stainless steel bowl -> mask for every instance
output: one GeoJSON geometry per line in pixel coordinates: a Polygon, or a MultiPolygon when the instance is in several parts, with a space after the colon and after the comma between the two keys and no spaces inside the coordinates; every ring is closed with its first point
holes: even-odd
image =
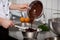
{"type": "Polygon", "coordinates": [[[24,38],[37,38],[38,33],[36,32],[22,32],[24,38]]]}
{"type": "Polygon", "coordinates": [[[27,31],[26,33],[26,31],[22,31],[22,34],[24,38],[36,39],[37,39],[38,33],[42,30],[37,31],[39,30],[31,32],[27,31]]]}
{"type": "Polygon", "coordinates": [[[60,18],[53,18],[55,19],[50,19],[48,23],[49,23],[49,26],[52,31],[58,35],[60,35],[60,18]]]}

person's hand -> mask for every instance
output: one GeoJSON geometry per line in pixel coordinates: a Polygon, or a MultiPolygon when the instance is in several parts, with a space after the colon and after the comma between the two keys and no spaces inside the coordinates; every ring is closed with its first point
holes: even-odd
{"type": "Polygon", "coordinates": [[[4,19],[1,24],[3,27],[3,28],[7,28],[6,29],[13,26],[14,25],[12,21],[10,20],[8,20],[4,19]]]}
{"type": "Polygon", "coordinates": [[[21,4],[19,7],[19,11],[24,11],[28,9],[29,8],[28,4],[21,4]]]}

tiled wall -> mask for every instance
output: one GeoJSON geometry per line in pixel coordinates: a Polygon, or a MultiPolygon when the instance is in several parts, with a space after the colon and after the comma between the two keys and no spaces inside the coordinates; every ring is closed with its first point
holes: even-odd
{"type": "MultiPolygon", "coordinates": [[[[57,17],[57,15],[58,15],[58,18],[60,14],[55,14],[53,13],[60,13],[60,0],[40,0],[43,4],[44,9],[43,10],[45,15],[45,19],[46,23],[48,23],[48,19],[52,18],[53,17],[57,17]],[[52,15],[53,15],[53,16],[52,17],[52,15]]],[[[29,3],[29,4],[34,0],[15,0],[15,3],[21,3],[19,4],[24,3],[29,3]]],[[[14,0],[9,0],[12,1],[14,0]]],[[[16,12],[14,14],[14,12],[13,10],[14,15],[16,12]]]]}

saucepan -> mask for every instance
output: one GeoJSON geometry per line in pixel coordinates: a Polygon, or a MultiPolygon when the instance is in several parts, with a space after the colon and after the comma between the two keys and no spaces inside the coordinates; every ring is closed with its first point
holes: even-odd
{"type": "MultiPolygon", "coordinates": [[[[30,22],[37,18],[40,18],[42,16],[43,6],[42,2],[38,0],[35,0],[32,2],[31,3],[29,6],[29,8],[27,12],[29,18],[30,16],[31,20],[30,22]]],[[[38,29],[27,29],[30,31],[22,31],[23,37],[26,38],[37,38],[37,36],[39,32],[39,31],[36,30],[38,29]],[[32,31],[33,30],[35,31],[32,31]]]]}
{"type": "Polygon", "coordinates": [[[28,38],[33,39],[37,39],[38,33],[40,33],[42,30],[38,28],[34,28],[26,27],[22,27],[15,25],[15,27],[20,28],[18,29],[22,32],[23,38],[28,38]]]}
{"type": "Polygon", "coordinates": [[[36,39],[37,39],[38,33],[42,30],[36,29],[29,29],[25,31],[22,31],[22,34],[24,38],[36,39]]]}
{"type": "Polygon", "coordinates": [[[34,1],[30,3],[29,7],[31,8],[27,10],[29,11],[27,11],[29,17],[32,18],[32,17],[37,18],[41,17],[43,12],[43,6],[42,2],[38,0],[34,0],[34,1]]]}
{"type": "Polygon", "coordinates": [[[49,19],[48,23],[50,28],[53,32],[59,36],[60,36],[60,18],[52,18],[54,19],[49,19]]]}

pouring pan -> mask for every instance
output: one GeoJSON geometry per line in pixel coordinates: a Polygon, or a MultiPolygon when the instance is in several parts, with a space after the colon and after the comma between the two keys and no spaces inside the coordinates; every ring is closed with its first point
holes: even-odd
{"type": "Polygon", "coordinates": [[[37,0],[34,1],[30,3],[32,4],[29,5],[30,9],[28,11],[28,15],[30,18],[34,17],[32,18],[37,18],[41,17],[43,9],[43,5],[41,1],[37,0]]]}

